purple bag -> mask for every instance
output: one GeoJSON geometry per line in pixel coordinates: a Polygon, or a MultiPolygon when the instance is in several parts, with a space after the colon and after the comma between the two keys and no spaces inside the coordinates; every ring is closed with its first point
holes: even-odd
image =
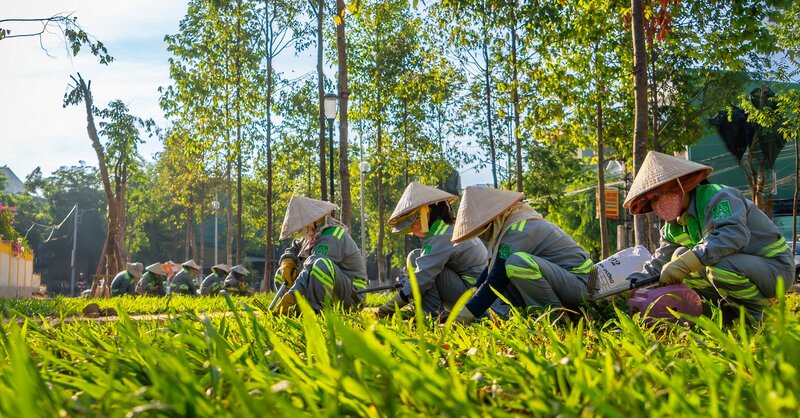
{"type": "Polygon", "coordinates": [[[637,312],[646,313],[649,306],[650,308],[646,318],[661,319],[665,319],[675,323],[679,320],[666,308],[669,308],[675,311],[692,316],[700,316],[702,312],[702,302],[700,296],[695,291],[684,285],[679,284],[653,288],[637,289],[632,292],[627,302],[630,314],[637,312]]]}

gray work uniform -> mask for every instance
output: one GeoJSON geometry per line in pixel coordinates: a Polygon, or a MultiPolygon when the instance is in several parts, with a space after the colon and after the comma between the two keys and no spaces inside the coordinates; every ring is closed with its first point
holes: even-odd
{"type": "Polygon", "coordinates": [[[126,271],[122,271],[116,275],[111,284],[111,296],[134,295],[135,293],[136,280],[130,273],[126,271]]]}
{"type": "Polygon", "coordinates": [[[586,288],[588,276],[593,264],[588,253],[575,242],[573,238],[551,222],[542,220],[523,220],[512,224],[503,236],[499,244],[497,254],[498,259],[505,260],[505,268],[510,284],[507,290],[507,295],[513,304],[519,306],[550,307],[564,307],[576,310],[587,297],[586,288]]]}
{"type": "Polygon", "coordinates": [[[225,279],[218,272],[214,271],[203,280],[200,287],[200,295],[212,295],[216,294],[223,289],[225,279]]]}
{"type": "Polygon", "coordinates": [[[157,276],[148,270],[139,281],[136,286],[135,291],[137,295],[164,296],[166,292],[163,278],[157,276]]]}
{"type": "Polygon", "coordinates": [[[238,274],[234,272],[230,272],[224,280],[223,285],[223,289],[240,294],[246,294],[248,291],[248,284],[245,280],[245,277],[238,274]]]}
{"type": "Polygon", "coordinates": [[[321,311],[326,295],[334,301],[341,302],[345,308],[360,306],[365,298],[364,294],[355,294],[356,290],[366,288],[366,268],[357,245],[345,227],[331,226],[322,230],[308,257],[303,264],[301,272],[289,292],[295,295],[302,295],[314,310],[321,311]]]}
{"type": "Polygon", "coordinates": [[[170,283],[168,294],[183,294],[195,296],[197,295],[197,290],[194,277],[192,275],[185,267],[180,272],[175,275],[170,283]]]}
{"type": "Polygon", "coordinates": [[[688,250],[693,251],[705,268],[685,278],[684,283],[695,290],[705,298],[712,301],[724,300],[730,304],[744,306],[751,315],[760,320],[767,298],[775,297],[777,280],[782,280],[786,290],[794,281],[794,266],[792,254],[778,227],[751,201],[743,197],[738,190],[721,185],[709,184],[699,186],[690,192],[690,201],[687,210],[677,221],[667,222],[661,232],[660,246],[641,272],[632,274],[629,279],[658,275],[665,264],[688,250]]]}
{"type": "MultiPolygon", "coordinates": [[[[453,227],[439,219],[432,224],[422,243],[422,248],[413,250],[408,254],[407,261],[413,267],[421,296],[422,308],[427,313],[442,313],[445,309],[450,310],[464,292],[474,285],[478,277],[486,267],[488,258],[487,250],[478,238],[473,238],[457,245],[451,242],[453,227]]],[[[408,301],[412,296],[411,281],[406,281],[400,291],[402,300],[408,301]]]]}

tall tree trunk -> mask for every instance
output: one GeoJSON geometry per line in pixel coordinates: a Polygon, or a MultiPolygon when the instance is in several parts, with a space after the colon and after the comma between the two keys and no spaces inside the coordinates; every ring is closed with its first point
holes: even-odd
{"type": "Polygon", "coordinates": [[[317,19],[317,66],[318,80],[319,126],[319,163],[320,185],[320,199],[324,201],[328,200],[326,165],[326,145],[325,128],[326,120],[324,110],[324,97],[325,93],[324,88],[323,53],[323,28],[322,23],[323,21],[325,0],[318,0],[317,19]]]}
{"type": "Polygon", "coordinates": [[[199,209],[199,222],[200,228],[199,235],[200,233],[199,242],[199,254],[198,263],[202,266],[206,266],[205,261],[205,220],[204,216],[205,208],[205,195],[206,197],[205,183],[201,181],[199,189],[200,194],[199,209]]]}
{"type": "Polygon", "coordinates": [[[87,132],[98,159],[98,165],[107,201],[108,209],[107,217],[108,221],[108,229],[103,250],[100,257],[96,271],[97,275],[103,274],[110,275],[120,271],[126,260],[119,248],[120,242],[119,238],[118,203],[113,191],[107,167],[103,147],[99,139],[94,120],[93,109],[93,97],[89,86],[78,72],[77,79],[73,78],[82,93],[87,117],[87,132]]]}
{"type": "Polygon", "coordinates": [[[595,70],[597,74],[597,86],[598,99],[596,105],[596,118],[597,154],[598,164],[597,168],[598,178],[598,198],[599,218],[601,249],[601,259],[606,259],[609,255],[609,243],[608,222],[606,214],[606,207],[604,161],[603,120],[603,98],[605,91],[605,87],[600,76],[600,57],[598,44],[595,44],[595,70]]]}
{"type": "MultiPolygon", "coordinates": [[[[656,66],[657,57],[654,44],[650,49],[650,54],[648,57],[648,62],[650,69],[648,80],[648,84],[650,89],[650,101],[651,125],[648,132],[652,132],[652,150],[662,152],[662,147],[660,143],[658,133],[660,128],[659,123],[660,114],[659,109],[658,84],[659,82],[656,66]]],[[[646,215],[647,235],[647,247],[652,251],[654,251],[660,238],[660,221],[656,214],[652,212],[646,215]]]]}
{"type": "Polygon", "coordinates": [[[488,51],[488,41],[485,35],[482,47],[482,52],[485,65],[484,68],[484,77],[486,101],[486,113],[489,145],[492,171],[493,185],[494,189],[498,187],[496,156],[496,149],[494,139],[493,125],[492,108],[491,85],[491,70],[488,51]]]}
{"type": "Polygon", "coordinates": [[[242,52],[241,45],[241,0],[237,1],[237,24],[236,55],[236,136],[237,170],[236,178],[237,190],[237,209],[236,219],[237,223],[236,232],[236,251],[235,264],[240,264],[243,258],[242,253],[243,249],[242,198],[242,151],[241,122],[241,56],[242,52]]]}
{"type": "MultiPolygon", "coordinates": [[[[409,140],[407,126],[407,120],[408,116],[407,109],[407,100],[403,98],[403,114],[402,118],[403,128],[403,144],[402,144],[404,160],[404,184],[407,185],[410,183],[409,172],[409,157],[408,146],[409,140]]],[[[408,254],[410,251],[410,236],[407,234],[403,234],[403,250],[404,254],[408,254]]]]}
{"type": "MultiPolygon", "coordinates": [[[[643,0],[631,0],[632,8],[632,36],[634,52],[634,66],[633,70],[634,78],[635,119],[633,149],[633,162],[634,176],[637,174],[646,156],[647,150],[648,125],[647,80],[647,57],[645,45],[644,22],[644,11],[643,0]]],[[[637,214],[634,218],[635,244],[648,245],[647,238],[648,230],[645,216],[637,214]]]]}
{"type": "Polygon", "coordinates": [[[274,290],[273,271],[273,221],[272,223],[273,183],[272,158],[271,151],[271,136],[272,132],[271,113],[273,86],[273,75],[272,60],[273,58],[272,47],[273,38],[272,33],[271,20],[269,16],[269,0],[264,1],[266,17],[265,22],[266,60],[267,79],[266,84],[266,143],[267,165],[267,183],[266,212],[267,224],[265,250],[265,265],[260,290],[265,292],[269,290],[274,290]]]}
{"type": "Polygon", "coordinates": [[[378,161],[376,172],[376,190],[378,202],[378,236],[376,248],[376,259],[378,279],[379,283],[383,281],[386,275],[386,266],[384,256],[384,239],[385,235],[384,220],[385,202],[382,178],[383,154],[382,155],[383,137],[383,131],[381,117],[381,113],[380,93],[378,97],[377,105],[378,109],[377,132],[377,143],[376,150],[378,161]]]}
{"type": "Polygon", "coordinates": [[[198,260],[198,253],[196,244],[195,233],[195,205],[194,198],[190,196],[188,209],[187,214],[187,245],[190,251],[190,257],[186,257],[196,260],[198,260]]]}
{"type": "Polygon", "coordinates": [[[512,12],[511,16],[511,66],[513,74],[513,85],[511,89],[511,100],[514,104],[514,136],[517,146],[517,191],[522,192],[522,138],[519,127],[519,71],[517,68],[517,19],[516,12],[512,12]]]}
{"type": "Polygon", "coordinates": [[[341,195],[340,199],[341,207],[341,222],[348,226],[352,225],[352,203],[348,151],[348,111],[349,91],[347,65],[347,47],[345,35],[345,21],[346,9],[344,0],[337,0],[337,13],[341,20],[336,29],[338,64],[338,81],[337,85],[339,101],[339,168],[341,195]]]}
{"type": "Polygon", "coordinates": [[[522,156],[522,145],[520,127],[520,117],[519,94],[518,95],[519,84],[517,60],[517,34],[516,17],[515,12],[512,12],[511,43],[511,52],[513,79],[512,82],[512,94],[514,126],[514,135],[516,146],[517,191],[522,193],[523,187],[522,156]]]}
{"type": "Polygon", "coordinates": [[[230,139],[230,95],[227,70],[229,67],[229,56],[226,49],[225,63],[226,61],[226,70],[224,75],[225,81],[225,115],[224,132],[226,148],[225,168],[226,184],[226,264],[229,266],[233,265],[232,249],[233,239],[233,235],[231,226],[233,218],[232,213],[232,170],[231,151],[232,145],[230,139]]]}
{"type": "Polygon", "coordinates": [[[231,162],[227,162],[226,173],[226,248],[226,263],[231,267],[234,263],[232,248],[234,238],[231,226],[233,221],[232,206],[232,166],[231,162]]]}
{"type": "Polygon", "coordinates": [[[127,182],[128,178],[127,171],[127,164],[121,164],[121,172],[120,181],[117,186],[118,193],[116,194],[119,217],[118,216],[119,224],[119,233],[120,251],[124,259],[129,259],[129,255],[127,251],[126,238],[126,215],[127,211],[126,198],[127,182]]]}

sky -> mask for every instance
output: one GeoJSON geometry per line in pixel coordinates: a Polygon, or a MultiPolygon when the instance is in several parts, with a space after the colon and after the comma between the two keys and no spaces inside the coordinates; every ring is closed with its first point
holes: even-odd
{"type": "MultiPolygon", "coordinates": [[[[0,43],[0,156],[0,166],[7,165],[22,179],[38,165],[46,176],[60,167],[76,165],[82,160],[95,167],[98,161],[86,132],[85,108],[73,106],[63,109],[62,101],[70,83],[70,75],[80,72],[84,79],[91,80],[96,107],[106,107],[111,100],[120,99],[127,104],[132,114],[144,118],[151,118],[162,128],[168,125],[158,104],[158,87],[169,85],[168,54],[163,36],[175,33],[187,7],[184,2],[168,0],[49,0],[21,1],[1,0],[3,4],[1,18],[39,18],[61,13],[74,13],[83,29],[105,44],[115,61],[107,66],[98,64],[96,59],[86,48],[74,57],[66,51],[62,37],[55,32],[42,38],[42,45],[37,37],[4,39],[0,43]]],[[[314,53],[309,51],[298,57],[290,57],[276,65],[280,71],[282,63],[289,79],[314,70],[314,53]]],[[[464,167],[462,174],[462,186],[490,182],[491,176],[485,169],[480,172],[464,167]]],[[[163,146],[153,137],[140,147],[140,154],[149,161],[163,146]]],[[[12,35],[38,29],[37,24],[27,26],[4,26],[12,35]]]]}

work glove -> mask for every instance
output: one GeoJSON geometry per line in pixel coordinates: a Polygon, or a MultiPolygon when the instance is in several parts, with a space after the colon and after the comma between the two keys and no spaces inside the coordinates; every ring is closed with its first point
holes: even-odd
{"type": "Polygon", "coordinates": [[[381,318],[391,315],[395,312],[395,303],[399,309],[409,304],[403,299],[401,293],[397,292],[390,300],[379,307],[377,313],[378,317],[381,318]]]}
{"type": "Polygon", "coordinates": [[[284,315],[290,313],[290,308],[296,305],[296,300],[292,292],[288,292],[290,293],[286,293],[277,305],[273,310],[273,314],[278,315],[284,315]]]}
{"type": "Polygon", "coordinates": [[[661,272],[659,282],[666,285],[679,284],[683,281],[685,277],[700,270],[704,266],[702,264],[693,251],[689,250],[664,265],[661,272]]]}
{"type": "Polygon", "coordinates": [[[468,324],[474,321],[476,317],[474,315],[467,307],[463,307],[456,317],[455,322],[462,324],[468,324]]]}
{"type": "Polygon", "coordinates": [[[281,276],[281,280],[286,284],[287,288],[291,288],[299,274],[299,272],[296,267],[295,261],[290,258],[285,258],[280,262],[281,276]]]}

